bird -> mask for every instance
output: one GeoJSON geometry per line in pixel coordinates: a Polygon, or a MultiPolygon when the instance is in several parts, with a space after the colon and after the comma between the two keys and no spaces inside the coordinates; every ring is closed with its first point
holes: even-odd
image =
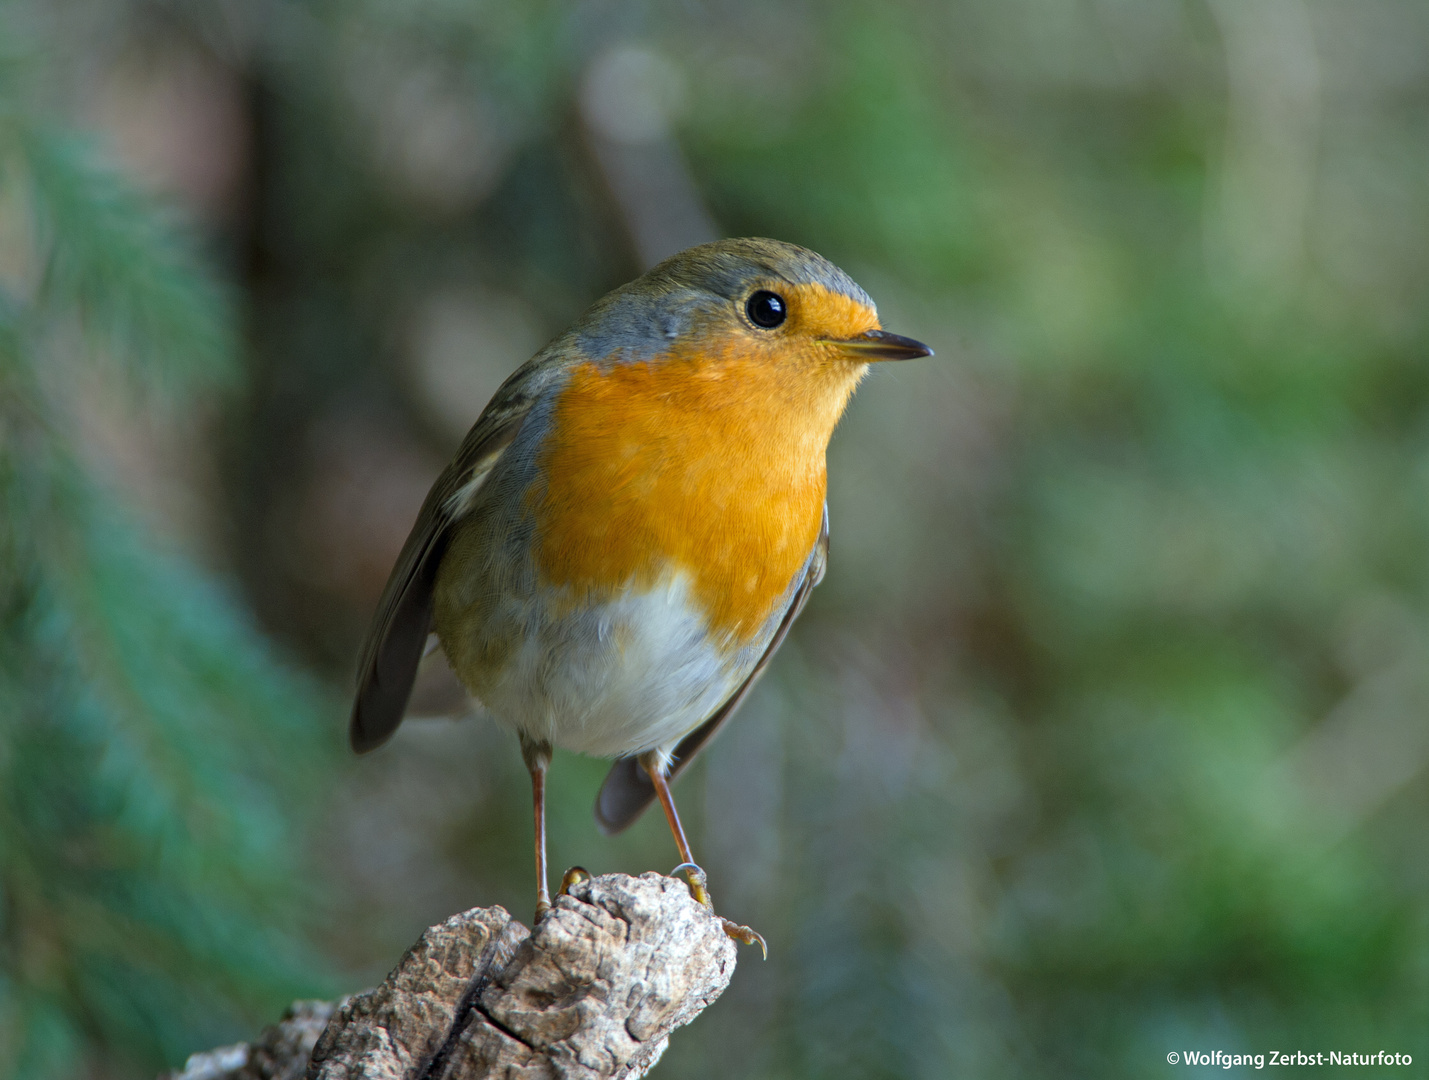
{"type": "MultiPolygon", "coordinates": [[[[360,656],[349,734],[352,748],[362,754],[384,743],[399,727],[423,656],[439,647],[470,695],[517,736],[533,791],[538,923],[551,908],[545,849],[545,787],[554,747],[615,760],[595,800],[600,829],[619,833],[658,800],[665,814],[691,894],[713,912],[706,875],[693,857],[669,785],[734,714],[774,655],[825,572],[829,545],[826,452],[834,428],[871,363],[931,356],[928,345],[884,330],[872,299],[845,271],[809,249],[767,238],[717,240],[681,251],[603,298],[502,383],[428,493],[384,589],[360,656]]],[[[720,917],[729,936],[765,948],[758,932],[720,917]]],[[[560,893],[589,874],[577,867],[566,873],[560,893]]]]}

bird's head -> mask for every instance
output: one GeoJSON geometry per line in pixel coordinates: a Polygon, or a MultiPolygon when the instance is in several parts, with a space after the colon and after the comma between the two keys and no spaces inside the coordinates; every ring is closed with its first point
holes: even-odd
{"type": "Polygon", "coordinates": [[[857,380],[869,362],[930,356],[933,351],[922,343],[882,330],[873,300],[843,271],[813,251],[776,240],[755,238],[722,240],[694,247],[675,255],[596,304],[575,329],[582,353],[603,362],[694,361],[716,369],[724,363],[766,362],[795,374],[857,380]]]}

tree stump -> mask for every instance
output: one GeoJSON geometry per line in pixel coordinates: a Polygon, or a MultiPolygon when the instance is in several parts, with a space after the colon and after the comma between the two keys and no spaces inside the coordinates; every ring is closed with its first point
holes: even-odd
{"type": "Polygon", "coordinates": [[[662,1056],[672,1030],[690,1022],[729,985],[737,952],[718,919],[693,899],[683,881],[649,873],[638,878],[609,874],[574,884],[532,933],[499,907],[469,910],[427,930],[379,987],[337,1003],[301,1002],[255,1042],[194,1055],[173,1080],[481,1080],[492,1077],[516,1080],[641,1078],[662,1056]]]}

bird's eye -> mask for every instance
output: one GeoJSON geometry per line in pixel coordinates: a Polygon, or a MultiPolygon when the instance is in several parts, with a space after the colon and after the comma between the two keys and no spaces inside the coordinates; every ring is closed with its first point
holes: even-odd
{"type": "Polygon", "coordinates": [[[787,307],[782,297],[775,293],[767,290],[761,290],[752,294],[746,304],[746,311],[751,321],[757,326],[767,329],[771,329],[783,323],[787,317],[787,307]]]}

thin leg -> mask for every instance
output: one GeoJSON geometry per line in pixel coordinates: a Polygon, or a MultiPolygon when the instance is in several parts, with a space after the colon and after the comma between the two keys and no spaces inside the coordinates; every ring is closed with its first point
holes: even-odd
{"type": "Polygon", "coordinates": [[[521,743],[522,754],[531,778],[534,809],[535,841],[535,855],[538,895],[535,921],[539,922],[551,907],[547,875],[545,816],[545,780],[551,757],[551,748],[549,744],[532,742],[522,736],[521,743]]]}
{"type": "Polygon", "coordinates": [[[640,757],[640,762],[647,772],[651,780],[678,848],[682,862],[694,864],[694,859],[687,839],[678,815],[664,770],[655,755],[647,754],[640,757]]]}
{"type": "MultiPolygon", "coordinates": [[[[713,912],[712,900],[708,891],[705,873],[695,862],[678,814],[662,764],[655,754],[641,755],[640,762],[649,775],[683,862],[674,872],[684,870],[693,898],[713,912]]],[[[734,923],[730,920],[718,916],[728,936],[747,944],[758,944],[767,959],[767,947],[762,936],[748,927],[734,923]]]]}

